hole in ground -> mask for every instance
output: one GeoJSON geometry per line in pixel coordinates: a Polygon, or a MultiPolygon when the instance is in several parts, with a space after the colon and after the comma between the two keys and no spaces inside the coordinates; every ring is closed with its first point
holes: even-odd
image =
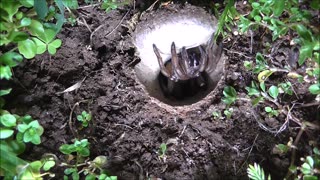
{"type": "MultiPolygon", "coordinates": [[[[222,77],[224,72],[224,64],[226,59],[224,56],[219,60],[215,70],[210,73],[202,73],[199,77],[191,79],[185,81],[181,81],[175,82],[166,77],[160,72],[160,68],[155,69],[154,67],[146,65],[142,61],[135,66],[136,75],[139,81],[150,96],[157,99],[161,102],[173,106],[182,106],[191,105],[200,101],[212,92],[216,87],[218,83],[222,77]]],[[[160,66],[157,63],[156,66],[160,66]]]]}

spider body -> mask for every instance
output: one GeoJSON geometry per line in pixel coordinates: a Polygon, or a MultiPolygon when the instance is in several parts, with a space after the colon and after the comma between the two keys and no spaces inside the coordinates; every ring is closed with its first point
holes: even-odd
{"type": "Polygon", "coordinates": [[[160,69],[160,71],[164,77],[169,79],[166,81],[160,79],[160,85],[162,89],[166,96],[172,96],[178,98],[181,96],[192,96],[200,90],[204,90],[206,86],[206,73],[210,73],[210,72],[215,70],[217,64],[220,59],[222,52],[222,47],[215,44],[210,40],[205,50],[202,45],[198,46],[198,53],[194,51],[188,53],[186,48],[182,46],[180,55],[177,52],[176,47],[174,42],[172,42],[171,47],[171,59],[165,64],[163,61],[159,51],[160,51],[154,43],[153,46],[153,50],[157,58],[160,69]]]}
{"type": "Polygon", "coordinates": [[[215,86],[220,79],[223,71],[223,61],[220,60],[221,51],[221,47],[212,42],[212,37],[217,28],[217,19],[202,8],[187,4],[171,4],[169,5],[179,11],[171,11],[166,8],[159,8],[158,10],[149,12],[140,17],[140,21],[135,28],[132,38],[137,51],[136,52],[141,61],[135,66],[135,74],[150,96],[154,97],[168,103],[179,105],[191,102],[196,102],[197,98],[204,97],[213,90],[215,86]],[[180,99],[182,101],[174,101],[180,99]]]}

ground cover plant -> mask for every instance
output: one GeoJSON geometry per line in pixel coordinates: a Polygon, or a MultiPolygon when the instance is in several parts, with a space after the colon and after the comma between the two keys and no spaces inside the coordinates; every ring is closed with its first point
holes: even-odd
{"type": "Polygon", "coordinates": [[[173,113],[155,104],[137,82],[133,68],[139,61],[135,54],[130,35],[142,11],[157,13],[157,9],[169,9],[171,13],[176,13],[180,9],[171,9],[170,3],[179,3],[182,7],[185,1],[138,1],[92,0],[78,1],[56,0],[52,1],[40,0],[36,2],[32,1],[0,1],[0,12],[1,47],[0,54],[0,134],[1,144],[0,175],[7,179],[156,179],[317,179],[320,173],[319,132],[319,102],[320,94],[319,73],[319,43],[318,16],[319,6],[316,1],[274,0],[252,1],[237,1],[229,0],[221,3],[210,1],[188,1],[194,5],[200,6],[213,13],[220,19],[215,39],[222,42],[227,59],[224,81],[215,89],[215,96],[198,109],[188,111],[187,107],[183,113],[173,113]]]}

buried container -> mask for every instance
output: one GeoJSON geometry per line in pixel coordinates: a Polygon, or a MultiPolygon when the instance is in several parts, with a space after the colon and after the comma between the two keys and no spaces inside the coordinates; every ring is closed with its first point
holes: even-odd
{"type": "Polygon", "coordinates": [[[201,104],[202,101],[209,98],[214,94],[213,92],[219,82],[223,78],[225,57],[223,56],[222,47],[215,44],[212,38],[217,28],[217,21],[215,17],[209,14],[202,8],[187,4],[183,6],[179,5],[170,5],[170,7],[151,12],[143,15],[133,34],[133,42],[141,60],[135,67],[135,72],[138,79],[148,93],[157,104],[163,107],[168,106],[184,107],[191,105],[193,106],[201,104]]]}

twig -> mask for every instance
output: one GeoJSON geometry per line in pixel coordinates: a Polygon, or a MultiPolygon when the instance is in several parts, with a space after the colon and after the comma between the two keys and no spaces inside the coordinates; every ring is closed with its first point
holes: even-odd
{"type": "MultiPolygon", "coordinates": [[[[303,132],[304,132],[306,126],[303,124],[301,127],[300,131],[299,131],[293,144],[294,148],[292,148],[292,152],[291,157],[290,167],[292,167],[294,165],[296,154],[296,148],[301,137],[303,132]]],[[[292,174],[290,170],[289,170],[287,174],[285,179],[289,179],[289,178],[291,175],[292,174]]]]}
{"type": "Polygon", "coordinates": [[[92,7],[98,6],[103,3],[95,3],[97,4],[93,4],[84,6],[78,7],[78,9],[84,9],[92,7]]]}
{"type": "MultiPolygon", "coordinates": [[[[131,10],[131,7],[122,18],[120,21],[113,30],[108,33],[105,37],[105,38],[107,37],[115,31],[122,23],[125,18],[131,10]]],[[[92,39],[94,34],[100,29],[107,24],[103,24],[101,25],[92,32],[90,36],[90,45],[92,45],[92,39]]]]}
{"type": "Polygon", "coordinates": [[[242,168],[247,161],[252,151],[256,141],[259,135],[260,134],[257,134],[253,142],[253,144],[252,144],[248,154],[245,160],[240,167],[236,173],[238,173],[242,168]]]}
{"type": "Polygon", "coordinates": [[[87,27],[87,28],[90,32],[91,34],[92,32],[92,31],[88,25],[84,17],[83,18],[82,16],[78,18],[78,22],[80,24],[82,24],[87,27]],[[82,23],[79,19],[82,18],[82,22],[83,21],[82,23]]]}
{"type": "Polygon", "coordinates": [[[237,54],[244,57],[250,59],[251,58],[253,58],[245,55],[244,54],[244,53],[239,52],[230,50],[225,48],[222,50],[227,50],[225,51],[229,52],[233,54],[237,54]]]}

